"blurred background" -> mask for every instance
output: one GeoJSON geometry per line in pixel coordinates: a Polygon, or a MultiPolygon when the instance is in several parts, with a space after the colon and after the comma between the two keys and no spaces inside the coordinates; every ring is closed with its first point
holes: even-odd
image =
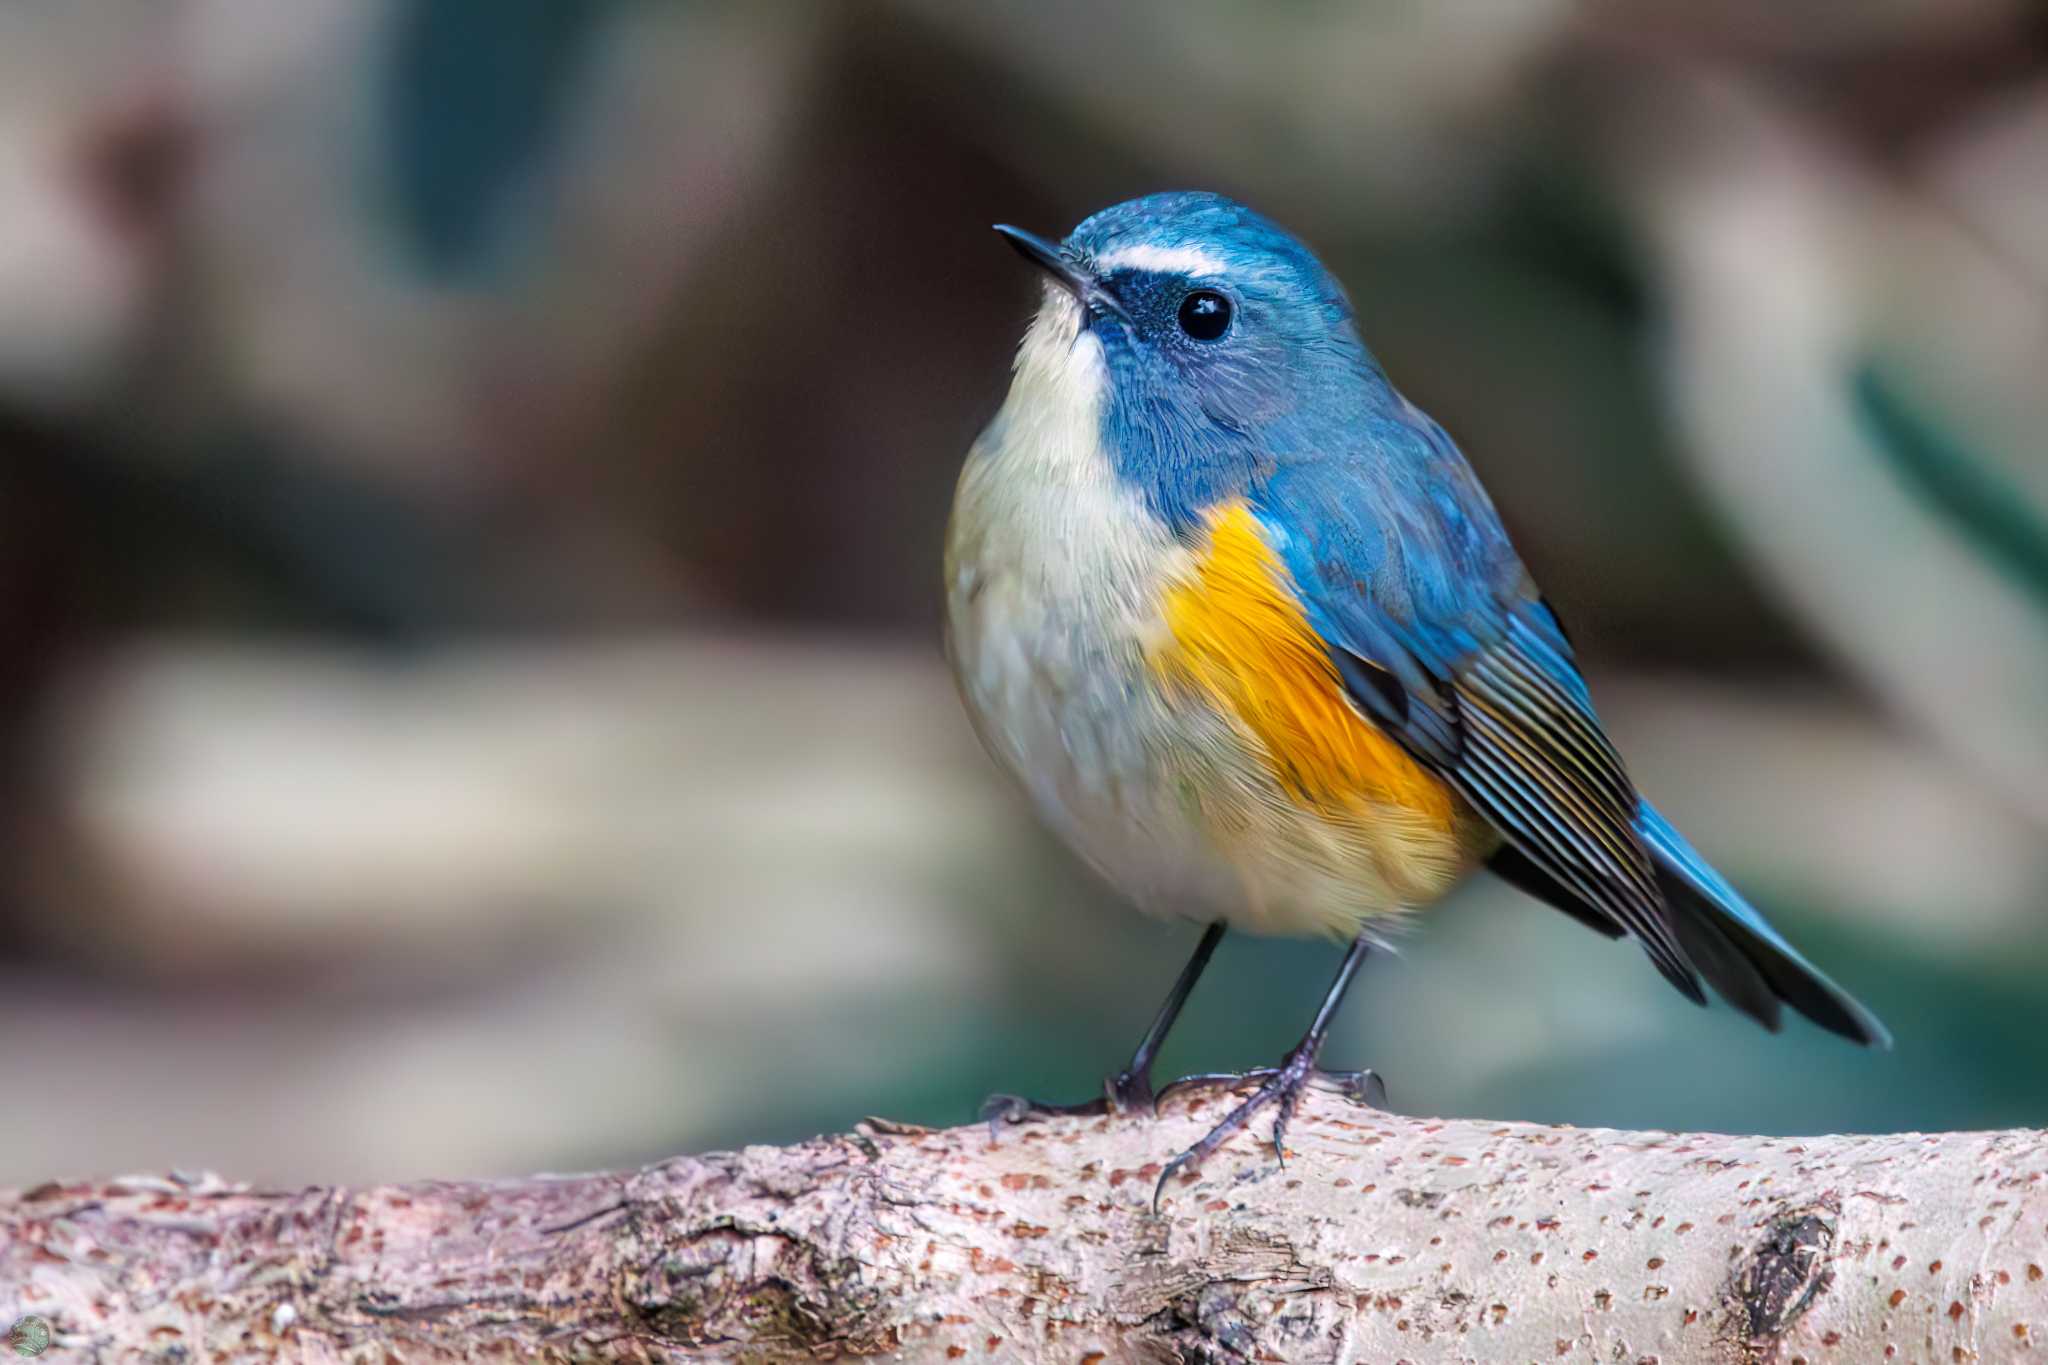
{"type": "MultiPolygon", "coordinates": [[[[1579,643],[1598,700],[1642,784],[1799,944],[1889,1021],[1898,1051],[1868,1056],[1793,1018],[1782,1037],[1682,1001],[1639,956],[1481,878],[1364,974],[1329,1060],[1381,1068],[1405,1113],[1778,1132],[2048,1124],[2048,18],[2027,0],[1308,3],[668,3],[655,0],[5,0],[0,5],[0,1041],[0,1183],[181,1164],[284,1182],[583,1168],[891,1119],[960,1123],[995,1089],[1081,1099],[1122,1059],[1191,945],[1194,929],[1132,916],[1050,842],[976,748],[940,661],[938,549],[956,467],[996,404],[1038,285],[987,228],[1006,220],[1058,235],[1095,207],[1152,189],[1210,187],[1250,200],[1309,239],[1347,282],[1386,368],[1462,441],[1579,643]]],[[[1266,1063],[1298,1037],[1338,955],[1328,944],[1228,940],[1167,1054],[1166,1074],[1266,1063]]]]}

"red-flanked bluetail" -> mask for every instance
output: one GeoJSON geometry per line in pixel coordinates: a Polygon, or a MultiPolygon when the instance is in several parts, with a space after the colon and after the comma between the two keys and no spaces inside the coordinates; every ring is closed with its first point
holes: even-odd
{"type": "MultiPolygon", "coordinates": [[[[1794,950],[1637,791],[1599,721],[1558,618],[1525,569],[1471,468],[1443,428],[1399,393],[1362,342],[1345,291],[1300,242],[1256,213],[1214,194],[1171,192],[1098,212],[1058,245],[1013,227],[997,228],[1044,276],[1043,300],[1019,351],[1008,399],[967,456],[945,553],[950,653],[967,707],[985,744],[1064,839],[1142,910],[1206,920],[1210,927],[1133,1059],[1091,1108],[1150,1108],[1152,1057],[1227,924],[1260,933],[1337,935],[1351,946],[1309,1033],[1232,1115],[1173,1167],[1199,1160],[1262,1108],[1274,1108],[1277,1146],[1345,988],[1392,920],[1427,907],[1482,865],[1608,936],[1632,936],[1676,989],[1704,1004],[1704,983],[1770,1029],[1784,1004],[1857,1043],[1889,1045],[1881,1023],[1794,950]]],[[[1009,1100],[999,1118],[1047,1107],[1009,1100]]]]}

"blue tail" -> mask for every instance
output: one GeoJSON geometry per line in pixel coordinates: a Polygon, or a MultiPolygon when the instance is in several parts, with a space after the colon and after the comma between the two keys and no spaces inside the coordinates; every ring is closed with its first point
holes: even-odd
{"type": "Polygon", "coordinates": [[[1891,1035],[1879,1020],[1810,963],[1734,890],[1647,801],[1640,801],[1635,826],[1656,864],[1656,874],[1676,936],[1702,974],[1727,1001],[1774,1031],[1779,1025],[1781,1000],[1822,1027],[1860,1043],[1890,1049],[1891,1035]]]}

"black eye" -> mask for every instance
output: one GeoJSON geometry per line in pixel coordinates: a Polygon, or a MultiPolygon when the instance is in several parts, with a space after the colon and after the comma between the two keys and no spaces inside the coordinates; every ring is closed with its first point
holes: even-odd
{"type": "Polygon", "coordinates": [[[1206,342],[1218,340],[1229,330],[1233,313],[1232,304],[1226,296],[1212,290],[1199,290],[1190,293],[1183,299],[1178,312],[1178,322],[1183,331],[1193,339],[1206,342]]]}

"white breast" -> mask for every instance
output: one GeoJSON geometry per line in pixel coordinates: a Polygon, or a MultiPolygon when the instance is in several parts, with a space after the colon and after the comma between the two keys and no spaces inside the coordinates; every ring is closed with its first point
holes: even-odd
{"type": "Polygon", "coordinates": [[[1181,776],[1204,748],[1224,753],[1239,743],[1225,722],[1198,708],[1169,707],[1146,670],[1145,651],[1165,631],[1158,610],[1166,581],[1187,569],[1188,554],[1135,492],[1119,481],[1101,444],[1100,421],[1107,379],[1100,343],[1080,329],[1080,307],[1064,293],[1051,289],[1020,350],[1010,397],[969,455],[957,491],[947,550],[949,652],[967,706],[989,751],[1024,785],[1047,822],[1143,908],[1194,915],[1214,914],[1238,898],[1236,876],[1215,856],[1181,776]]]}

